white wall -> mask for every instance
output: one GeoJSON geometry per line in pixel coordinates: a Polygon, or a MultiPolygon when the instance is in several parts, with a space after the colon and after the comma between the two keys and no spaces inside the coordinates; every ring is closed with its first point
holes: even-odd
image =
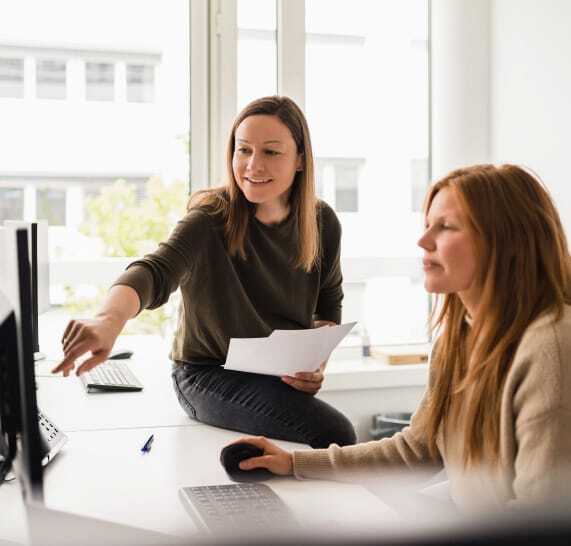
{"type": "Polygon", "coordinates": [[[571,128],[571,0],[433,0],[431,17],[432,29],[432,103],[432,178],[437,179],[456,167],[480,162],[515,163],[529,167],[539,175],[552,193],[561,215],[567,233],[571,238],[571,185],[569,181],[569,145],[571,128]]]}
{"type": "Polygon", "coordinates": [[[554,196],[569,237],[571,237],[571,182],[570,178],[571,108],[571,2],[567,0],[493,0],[491,10],[491,43],[492,47],[491,70],[491,157],[494,162],[512,162],[526,165],[539,174],[554,196]]]}

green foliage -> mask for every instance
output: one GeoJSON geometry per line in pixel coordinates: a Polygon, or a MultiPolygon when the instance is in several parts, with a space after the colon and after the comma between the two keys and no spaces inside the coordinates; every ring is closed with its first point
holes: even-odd
{"type": "MultiPolygon", "coordinates": [[[[175,223],[184,214],[187,199],[185,182],[178,181],[166,186],[160,178],[154,177],[147,180],[144,200],[138,200],[135,185],[119,180],[109,186],[102,188],[99,195],[86,200],[86,220],[79,230],[85,235],[99,239],[103,246],[103,254],[108,257],[140,257],[156,249],[159,243],[167,238],[175,223]]],[[[171,327],[177,298],[172,296],[169,303],[154,311],[144,311],[135,319],[128,323],[123,333],[128,334],[159,334],[164,337],[171,327]]],[[[66,286],[66,308],[72,316],[89,316],[94,314],[101,304],[109,288],[98,288],[96,297],[80,297],[77,290],[66,286]]]]}
{"type": "MultiPolygon", "coordinates": [[[[178,294],[174,294],[167,304],[156,310],[144,310],[134,319],[128,322],[121,333],[126,335],[143,334],[159,335],[164,338],[167,334],[171,333],[174,323],[174,313],[178,294]]],[[[71,317],[86,317],[93,316],[102,303],[108,291],[108,287],[97,287],[97,294],[93,297],[83,297],[79,296],[77,290],[66,285],[65,290],[66,301],[65,308],[71,317]]]]}
{"type": "Polygon", "coordinates": [[[146,186],[146,197],[138,203],[135,186],[122,180],[117,180],[113,185],[103,188],[98,196],[87,200],[86,205],[87,218],[80,230],[83,234],[100,239],[104,246],[104,255],[109,257],[132,256],[141,256],[153,250],[159,242],[166,238],[177,219],[183,215],[187,199],[184,182],[176,182],[166,187],[160,178],[153,177],[148,180],[146,186]]]}

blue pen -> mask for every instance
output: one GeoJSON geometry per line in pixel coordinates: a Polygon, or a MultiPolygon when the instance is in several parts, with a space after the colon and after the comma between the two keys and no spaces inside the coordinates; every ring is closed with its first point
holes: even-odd
{"type": "Polygon", "coordinates": [[[143,453],[146,453],[150,451],[154,439],[154,435],[151,435],[147,440],[141,449],[142,454],[143,453]]]}

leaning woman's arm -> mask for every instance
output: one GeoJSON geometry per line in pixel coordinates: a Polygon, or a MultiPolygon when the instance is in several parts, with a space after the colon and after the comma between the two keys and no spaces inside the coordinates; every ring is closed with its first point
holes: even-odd
{"type": "Polygon", "coordinates": [[[209,217],[204,211],[194,209],[178,222],[168,239],[160,244],[156,250],[142,259],[132,262],[125,271],[114,284],[114,286],[129,286],[137,292],[141,304],[140,311],[144,309],[155,309],[166,303],[171,293],[176,290],[184,280],[186,276],[192,274],[199,266],[209,242],[212,238],[212,229],[209,217]]]}

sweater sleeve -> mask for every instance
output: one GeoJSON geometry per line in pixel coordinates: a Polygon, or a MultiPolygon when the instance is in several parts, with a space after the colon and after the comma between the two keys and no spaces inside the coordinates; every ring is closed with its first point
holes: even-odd
{"type": "Polygon", "coordinates": [[[391,469],[403,469],[418,470],[430,468],[440,469],[443,465],[442,459],[439,454],[435,459],[430,455],[422,423],[427,401],[428,394],[427,390],[411,421],[411,425],[390,438],[360,444],[353,446],[340,447],[335,444],[326,449],[294,451],[293,456],[294,474],[298,479],[309,478],[342,480],[346,479],[350,480],[365,473],[391,469]]]}
{"type": "Polygon", "coordinates": [[[508,502],[509,508],[524,507],[567,496],[571,475],[571,383],[571,335],[570,322],[563,321],[539,331],[533,338],[526,340],[523,350],[526,354],[513,375],[514,379],[506,386],[513,390],[512,401],[515,419],[515,439],[516,449],[514,462],[513,493],[515,498],[508,502]]]}
{"type": "Polygon", "coordinates": [[[321,284],[313,320],[324,320],[341,323],[341,312],[343,296],[342,283],[343,281],[340,262],[341,225],[334,211],[324,202],[320,202],[320,212],[321,250],[322,254],[321,265],[321,284]]]}
{"type": "Polygon", "coordinates": [[[166,303],[171,293],[176,290],[186,277],[196,268],[207,245],[212,231],[207,213],[197,209],[193,209],[181,220],[177,224],[167,241],[161,243],[154,253],[146,255],[143,259],[132,262],[114,284],[130,286],[136,291],[141,302],[140,310],[157,308],[166,303]]]}

